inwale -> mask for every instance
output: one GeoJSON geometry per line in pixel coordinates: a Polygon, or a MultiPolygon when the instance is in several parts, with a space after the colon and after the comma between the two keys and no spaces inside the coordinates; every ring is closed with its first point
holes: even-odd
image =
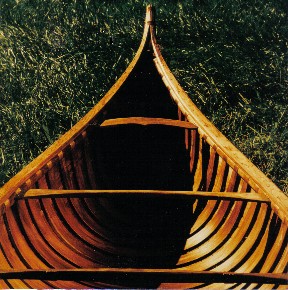
{"type": "Polygon", "coordinates": [[[287,234],[288,198],[217,130],[196,107],[177,82],[164,61],[156,42],[152,7],[148,5],[146,16],[143,38],[136,55],[125,72],[99,103],[70,130],[0,189],[0,288],[116,288],[125,287],[156,288],[206,288],[210,289],[247,288],[285,288],[287,284],[287,234]]]}

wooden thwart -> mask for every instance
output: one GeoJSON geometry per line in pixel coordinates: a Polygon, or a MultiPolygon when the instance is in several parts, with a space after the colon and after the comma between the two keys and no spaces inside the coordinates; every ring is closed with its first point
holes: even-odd
{"type": "Polygon", "coordinates": [[[103,127],[113,126],[126,125],[161,125],[177,127],[188,129],[197,129],[197,126],[189,122],[177,120],[160,118],[156,118],[138,117],[131,117],[127,118],[123,118],[109,119],[104,121],[100,126],[103,127]]]}
{"type": "Polygon", "coordinates": [[[264,196],[256,193],[249,193],[245,192],[241,193],[237,192],[212,192],[190,191],[177,191],[155,190],[65,190],[43,189],[29,189],[23,196],[19,196],[18,199],[56,198],[59,197],[69,197],[73,198],[80,197],[110,196],[140,196],[138,195],[147,196],[157,196],[189,198],[197,198],[216,199],[245,201],[249,201],[269,203],[271,201],[264,196]]]}
{"type": "Polygon", "coordinates": [[[87,281],[99,281],[97,282],[114,281],[141,280],[145,280],[177,283],[199,283],[208,281],[214,283],[250,283],[286,285],[288,277],[288,274],[260,273],[246,273],[224,272],[217,272],[207,271],[195,272],[189,270],[167,269],[152,269],[118,268],[101,268],[83,269],[65,269],[29,270],[10,270],[0,271],[0,279],[22,279],[45,280],[87,281]]]}

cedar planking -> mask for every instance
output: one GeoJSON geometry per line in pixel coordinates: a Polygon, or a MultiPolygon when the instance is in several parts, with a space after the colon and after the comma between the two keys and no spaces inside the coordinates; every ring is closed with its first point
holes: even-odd
{"type": "Polygon", "coordinates": [[[134,58],[124,73],[95,107],[89,112],[70,130],[4,185],[0,190],[0,288],[197,288],[216,289],[243,288],[284,289],[287,285],[288,238],[287,229],[288,198],[258,169],[213,126],[190,99],[173,76],[162,56],[156,40],[153,8],[150,4],[147,9],[142,41],[134,58]]]}

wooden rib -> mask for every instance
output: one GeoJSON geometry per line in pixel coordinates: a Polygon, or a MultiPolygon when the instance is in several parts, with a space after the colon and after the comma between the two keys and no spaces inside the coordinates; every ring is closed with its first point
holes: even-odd
{"type": "Polygon", "coordinates": [[[89,142],[88,138],[84,138],[84,143],[83,147],[84,153],[84,159],[86,164],[87,170],[88,180],[90,184],[91,188],[98,188],[97,184],[95,180],[95,173],[93,165],[91,158],[92,154],[91,146],[89,142]]]}
{"type": "Polygon", "coordinates": [[[231,167],[229,167],[229,172],[228,174],[226,187],[225,191],[229,192],[234,191],[235,187],[236,180],[238,176],[237,170],[236,170],[231,167]]]}
{"type": "MultiPolygon", "coordinates": [[[[27,238],[33,247],[34,251],[41,259],[47,263],[49,267],[56,268],[70,268],[74,266],[71,262],[65,260],[63,255],[61,256],[59,252],[51,246],[50,242],[54,239],[57,240],[56,236],[49,236],[50,232],[49,226],[43,218],[38,218],[36,213],[36,220],[32,212],[30,214],[30,208],[28,203],[21,201],[21,208],[19,208],[19,217],[22,223],[24,231],[27,235],[27,238]],[[36,222],[37,219],[41,221],[40,223],[44,228],[47,224],[47,228],[42,232],[40,228],[38,223],[36,222]]],[[[42,213],[37,200],[37,205],[34,200],[34,205],[39,207],[31,209],[38,213],[42,213]]],[[[62,250],[64,254],[66,249],[62,243],[57,244],[57,242],[54,243],[63,248],[62,250]]],[[[30,207],[32,204],[30,200],[30,207]]]]}
{"type": "MultiPolygon", "coordinates": [[[[192,250],[189,250],[186,254],[182,256],[179,262],[179,266],[184,267],[187,269],[209,270],[218,271],[233,271],[232,268],[237,266],[242,260],[250,249],[252,248],[257,237],[258,229],[263,224],[262,219],[264,219],[266,212],[255,213],[256,205],[252,202],[249,211],[242,215],[242,214],[237,217],[237,223],[239,226],[232,228],[232,236],[224,243],[222,243],[223,237],[218,237],[218,241],[215,243],[215,239],[219,233],[219,229],[216,235],[213,234],[214,228],[214,222],[217,226],[217,219],[221,218],[221,212],[218,211],[218,218],[217,216],[211,220],[203,230],[190,238],[191,245],[190,246],[192,250]],[[251,230],[251,225],[252,217],[256,221],[258,228],[251,230]],[[211,255],[211,248],[221,244],[219,249],[211,255]],[[201,242],[202,236],[210,237],[198,246],[199,242],[201,242]],[[243,238],[247,235],[247,239],[243,238]],[[210,259],[212,255],[214,259],[210,259]]],[[[231,222],[234,223],[233,219],[235,219],[230,211],[231,222]]],[[[229,218],[225,221],[229,226],[229,218]]],[[[240,209],[234,208],[236,212],[240,209]]]]}
{"type": "Polygon", "coordinates": [[[260,273],[245,273],[223,272],[215,272],[205,271],[199,272],[182,270],[166,269],[146,269],[124,268],[99,268],[83,269],[65,269],[33,270],[12,270],[12,269],[0,271],[0,279],[16,279],[20,277],[24,279],[53,280],[81,281],[86,280],[102,281],[121,280],[126,281],[131,278],[135,279],[152,280],[167,282],[204,282],[208,281],[211,283],[223,282],[228,283],[236,283],[245,281],[245,283],[262,283],[267,284],[274,283],[287,285],[288,274],[260,273]]]}
{"type": "MultiPolygon", "coordinates": [[[[9,284],[10,284],[9,288],[16,289],[25,289],[30,288],[29,285],[27,285],[24,281],[20,280],[11,280],[13,279],[9,280],[9,284]]],[[[7,280],[6,282],[8,282],[7,280]]],[[[5,289],[4,287],[3,289],[5,289]]]]}
{"type": "Polygon", "coordinates": [[[190,165],[189,163],[190,169],[191,174],[193,171],[195,161],[196,157],[195,159],[196,149],[196,143],[197,133],[194,129],[191,133],[191,140],[190,145],[191,143],[190,154],[190,165]]]}
{"type": "Polygon", "coordinates": [[[49,188],[47,181],[47,176],[48,178],[47,174],[43,175],[37,182],[38,188],[47,189],[49,188]]]}
{"type": "MultiPolygon", "coordinates": [[[[101,227],[97,233],[99,233],[105,242],[105,246],[109,246],[110,244],[114,247],[117,247],[118,253],[127,256],[128,253],[130,256],[132,251],[134,257],[144,254],[147,258],[148,254],[151,256],[151,250],[142,248],[139,252],[135,251],[135,247],[133,247],[134,242],[133,239],[129,239],[124,235],[123,237],[123,227],[119,227],[119,224],[126,224],[127,227],[127,222],[131,221],[131,217],[125,220],[119,212],[117,215],[115,210],[110,208],[111,203],[105,203],[106,198],[99,198],[97,204],[94,199],[87,198],[85,201],[92,215],[91,218],[96,220],[97,227],[101,227]]],[[[94,231],[97,228],[93,227],[94,231]]],[[[85,199],[80,199],[83,201],[85,199]]],[[[93,226],[93,224],[90,225],[93,226]]]]}
{"type": "Polygon", "coordinates": [[[117,255],[117,247],[111,246],[109,242],[104,240],[100,237],[94,233],[88,230],[87,227],[83,226],[83,222],[82,217],[78,216],[78,218],[73,211],[73,204],[67,203],[62,199],[58,199],[56,202],[58,206],[59,213],[61,213],[60,217],[54,218],[55,222],[61,222],[61,220],[65,220],[66,225],[63,227],[63,231],[67,231],[69,233],[66,237],[65,233],[64,238],[70,237],[68,241],[78,251],[82,252],[82,255],[87,257],[85,258],[94,262],[94,265],[110,265],[113,260],[113,257],[117,255]],[[112,259],[110,254],[113,254],[112,259]],[[62,206],[65,205],[65,207],[62,206]]]}
{"type": "MultiPolygon", "coordinates": [[[[61,222],[61,217],[57,216],[56,212],[46,213],[40,220],[38,217],[37,225],[40,231],[43,235],[48,243],[54,250],[59,256],[63,256],[68,262],[74,265],[81,267],[92,267],[96,266],[93,259],[93,251],[90,247],[90,252],[86,249],[85,245],[70,233],[68,234],[64,222],[60,228],[55,228],[55,224],[57,221],[61,222]]],[[[41,208],[39,203],[32,203],[35,204],[32,209],[32,204],[30,204],[31,209],[36,221],[37,216],[37,212],[41,209],[44,213],[47,203],[51,200],[44,200],[47,202],[41,208]]],[[[68,213],[68,209],[66,212],[68,213]]]]}
{"type": "Polygon", "coordinates": [[[0,289],[7,289],[11,288],[11,285],[10,287],[8,283],[7,285],[7,281],[5,282],[4,280],[0,280],[0,289]]]}
{"type": "MultiPolygon", "coordinates": [[[[87,212],[86,210],[84,214],[89,215],[89,226],[94,233],[95,231],[95,235],[99,236],[104,242],[108,244],[113,243],[113,240],[115,240],[115,235],[117,235],[117,231],[113,230],[115,229],[110,227],[112,226],[110,225],[114,223],[114,218],[106,214],[106,213],[101,205],[101,201],[99,198],[97,204],[93,199],[87,198],[88,199],[84,198],[85,199],[81,199],[81,202],[85,204],[85,207],[87,207],[87,212]]],[[[120,240],[118,237],[117,242],[118,247],[120,247],[121,246],[119,240],[120,240]]]]}
{"type": "Polygon", "coordinates": [[[103,127],[111,126],[126,125],[161,125],[177,127],[188,129],[197,129],[197,126],[189,122],[177,120],[160,118],[156,118],[138,117],[131,117],[127,118],[123,118],[109,119],[104,121],[100,126],[103,127]]]}
{"type": "Polygon", "coordinates": [[[215,148],[210,146],[210,153],[208,165],[207,172],[206,189],[207,190],[209,190],[211,181],[212,181],[212,177],[214,169],[214,165],[215,159],[217,153],[215,148]]]}
{"type": "MultiPolygon", "coordinates": [[[[77,235],[81,237],[85,236],[85,240],[87,241],[91,240],[90,244],[97,247],[101,250],[111,254],[126,255],[131,252],[131,249],[121,247],[119,240],[121,239],[117,239],[114,243],[115,237],[118,234],[113,231],[107,234],[107,227],[100,226],[102,223],[99,224],[99,215],[95,218],[88,213],[87,211],[83,211],[83,199],[71,199],[71,206],[73,205],[75,212],[78,217],[78,222],[76,219],[76,225],[73,225],[73,219],[70,223],[72,228],[77,235]]],[[[92,203],[95,203],[94,199],[92,203]]]]}
{"type": "Polygon", "coordinates": [[[224,177],[224,172],[227,165],[226,161],[223,158],[219,157],[218,164],[217,173],[214,185],[212,191],[219,192],[222,186],[222,184],[224,177]]]}
{"type": "Polygon", "coordinates": [[[249,239],[250,241],[254,240],[254,242],[249,245],[246,245],[247,253],[249,253],[249,256],[247,260],[239,267],[237,266],[236,272],[243,272],[241,271],[248,272],[253,272],[253,271],[260,261],[264,254],[265,248],[267,247],[268,239],[269,226],[271,221],[268,216],[269,211],[265,211],[265,206],[263,211],[262,209],[259,213],[258,219],[262,219],[262,224],[258,226],[259,230],[260,231],[258,231],[253,228],[250,235],[249,239]],[[248,252],[249,246],[251,250],[255,245],[257,245],[255,249],[253,251],[249,250],[248,252]],[[260,214],[263,213],[262,215],[260,214]]]}
{"type": "Polygon", "coordinates": [[[9,230],[11,233],[12,238],[13,236],[13,242],[14,242],[17,249],[22,255],[24,261],[25,259],[25,264],[29,265],[30,268],[48,268],[48,266],[40,260],[32,249],[23,232],[21,231],[20,227],[20,223],[18,219],[17,221],[11,211],[10,210],[6,212],[7,218],[7,223],[9,226],[9,230]]]}
{"type": "Polygon", "coordinates": [[[202,179],[202,174],[203,160],[202,155],[203,139],[201,135],[199,137],[199,148],[197,164],[196,169],[194,176],[193,192],[194,191],[200,190],[199,189],[202,179]]]}
{"type": "Polygon", "coordinates": [[[64,188],[61,176],[61,169],[59,165],[59,164],[55,165],[48,171],[48,177],[50,188],[56,189],[60,189],[59,190],[64,188]]]}
{"type": "MultiPolygon", "coordinates": [[[[185,146],[186,150],[189,150],[189,142],[191,139],[189,138],[190,134],[191,131],[187,129],[185,129],[185,146]]],[[[184,121],[187,122],[186,116],[184,121]]]]}
{"type": "Polygon", "coordinates": [[[271,201],[264,196],[256,193],[247,193],[225,192],[213,192],[191,191],[173,191],[151,190],[65,190],[43,189],[31,189],[18,199],[36,198],[67,197],[86,197],[105,196],[137,195],[146,196],[152,195],[157,196],[175,197],[194,198],[202,198],[212,199],[239,200],[243,200],[268,203],[271,201]]]}
{"type": "MultiPolygon", "coordinates": [[[[65,153],[63,157],[64,158],[60,160],[60,165],[63,178],[63,182],[64,188],[69,189],[76,189],[78,188],[78,184],[76,179],[75,172],[72,159],[71,147],[70,146],[66,148],[65,153]]],[[[38,187],[41,188],[43,187],[38,187]]]]}
{"type": "MultiPolygon", "coordinates": [[[[4,251],[3,246],[1,244],[1,240],[0,242],[0,264],[3,269],[7,269],[11,268],[11,266],[7,259],[6,254],[4,251]]],[[[2,231],[2,229],[0,233],[1,235],[2,236],[3,236],[2,231]]]]}
{"type": "Polygon", "coordinates": [[[224,271],[228,269],[237,272],[237,271],[241,272],[241,267],[250,267],[251,260],[249,261],[245,259],[250,250],[251,256],[255,251],[262,250],[260,247],[256,247],[256,249],[253,249],[257,240],[261,238],[260,234],[266,217],[266,209],[267,208],[263,207],[258,210],[260,211],[255,210],[253,214],[254,216],[254,226],[252,227],[251,223],[253,220],[252,218],[249,224],[248,228],[246,225],[248,217],[244,215],[240,217],[243,224],[243,228],[246,228],[244,233],[240,227],[239,235],[241,235],[242,235],[243,239],[236,239],[234,238],[229,241],[231,247],[223,248],[222,250],[225,255],[225,260],[220,264],[216,267],[213,268],[213,270],[220,271],[224,271]],[[232,250],[233,248],[232,255],[228,255],[228,251],[232,250]]]}
{"type": "MultiPolygon", "coordinates": [[[[227,236],[227,232],[225,235],[221,236],[221,228],[225,231],[230,230],[234,223],[233,219],[237,218],[237,214],[233,217],[227,223],[227,218],[224,220],[223,216],[230,211],[230,205],[229,201],[223,201],[218,208],[214,215],[210,219],[208,225],[210,225],[205,227],[197,234],[200,238],[195,239],[195,234],[191,236],[192,237],[187,239],[185,247],[185,251],[189,255],[183,255],[179,261],[179,263],[185,263],[183,258],[185,257],[189,259],[185,262],[190,262],[195,259],[193,257],[192,259],[191,248],[195,249],[193,255],[195,258],[200,252],[200,256],[206,255],[219,245],[223,239],[223,236],[227,236]],[[222,240],[215,243],[215,238],[216,240],[220,234],[222,240]],[[202,248],[206,249],[204,252],[202,248]],[[210,227],[212,223],[213,227],[210,227]],[[204,247],[202,246],[204,242],[204,247]],[[207,243],[209,245],[207,248],[207,243]]],[[[216,261],[213,257],[213,263],[216,261]]]]}
{"type": "MultiPolygon", "coordinates": [[[[11,233],[9,230],[9,226],[7,226],[7,222],[6,213],[5,216],[5,225],[3,221],[0,226],[0,233],[1,235],[0,246],[2,250],[5,255],[5,259],[9,264],[11,268],[25,269],[27,267],[26,266],[23,262],[18,255],[17,250],[13,244],[14,241],[10,239],[9,235],[11,235],[11,233]]],[[[3,266],[1,265],[2,267],[6,264],[5,262],[3,266]]]]}
{"type": "Polygon", "coordinates": [[[197,203],[194,213],[197,212],[197,218],[190,231],[190,236],[196,235],[194,234],[198,232],[204,227],[210,220],[217,209],[217,208],[219,205],[219,201],[215,200],[208,200],[205,206],[200,205],[201,208],[199,210],[199,200],[197,203]]]}
{"type": "MultiPolygon", "coordinates": [[[[285,242],[285,238],[287,230],[287,228],[284,223],[281,223],[281,225],[278,233],[274,232],[273,231],[273,236],[275,236],[275,239],[273,244],[269,252],[266,257],[265,262],[264,262],[262,267],[261,268],[261,272],[272,272],[270,271],[274,269],[272,267],[275,262],[280,265],[280,261],[278,260],[276,260],[280,252],[281,254],[281,250],[282,246],[285,242]]],[[[283,265],[283,268],[285,268],[285,265],[283,265]]],[[[284,255],[284,257],[286,256],[287,258],[287,255],[284,255]]]]}
{"type": "Polygon", "coordinates": [[[79,189],[90,188],[89,180],[88,179],[86,167],[86,163],[84,159],[83,144],[83,142],[79,142],[76,146],[72,146],[71,148],[72,152],[73,166],[75,171],[75,175],[78,185],[79,189]]]}
{"type": "Polygon", "coordinates": [[[185,129],[185,149],[188,150],[189,150],[189,142],[190,140],[189,141],[190,137],[189,139],[190,134],[188,133],[191,132],[187,129],[185,129]]]}
{"type": "Polygon", "coordinates": [[[248,182],[242,178],[240,180],[239,186],[237,191],[240,192],[246,192],[248,187],[248,182]]]}

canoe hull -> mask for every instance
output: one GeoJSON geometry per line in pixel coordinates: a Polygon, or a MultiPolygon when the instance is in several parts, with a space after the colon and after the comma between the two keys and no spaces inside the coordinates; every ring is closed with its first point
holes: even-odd
{"type": "Polygon", "coordinates": [[[192,102],[177,82],[168,68],[156,43],[152,11],[149,5],[147,12],[143,38],[138,51],[128,68],[100,102],[71,129],[0,189],[0,288],[120,288],[196,288],[218,289],[263,287],[270,289],[285,287],[287,279],[288,245],[287,225],[288,198],[212,125],[192,102]]]}

